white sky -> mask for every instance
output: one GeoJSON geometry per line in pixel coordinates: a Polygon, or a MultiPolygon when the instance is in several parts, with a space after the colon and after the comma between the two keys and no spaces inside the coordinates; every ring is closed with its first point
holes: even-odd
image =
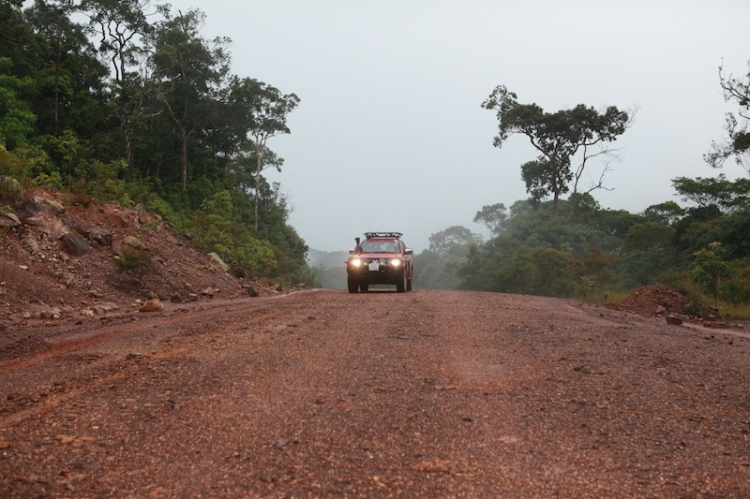
{"type": "MultiPolygon", "coordinates": [[[[653,204],[676,199],[670,180],[676,177],[710,177],[723,173],[709,168],[701,159],[713,141],[723,138],[724,113],[736,110],[722,100],[717,70],[723,59],[726,70],[744,76],[750,56],[750,0],[590,0],[384,0],[372,1],[336,0],[172,0],[173,9],[198,8],[207,14],[204,37],[230,36],[233,74],[258,79],[301,98],[300,106],[289,116],[290,135],[269,140],[269,147],[286,160],[281,174],[267,173],[271,180],[280,182],[294,209],[290,221],[311,248],[333,252],[353,247],[353,238],[369,230],[396,230],[404,233],[404,240],[418,252],[427,247],[429,235],[456,224],[484,233],[472,220],[482,206],[502,202],[507,206],[527,197],[519,165],[538,156],[523,137],[514,137],[500,150],[491,145],[497,126],[494,113],[479,106],[500,83],[518,95],[519,103],[535,103],[552,112],[582,103],[601,109],[609,105],[639,109],[633,126],[616,143],[622,159],[604,179],[614,191],[593,193],[603,207],[638,212],[653,204]]],[[[730,179],[747,174],[732,162],[722,170],[730,179]]],[[[600,171],[591,169],[591,179],[597,179],[600,171]]]]}

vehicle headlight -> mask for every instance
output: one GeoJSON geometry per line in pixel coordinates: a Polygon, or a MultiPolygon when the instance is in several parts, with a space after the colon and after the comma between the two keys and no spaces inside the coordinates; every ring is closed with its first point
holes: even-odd
{"type": "Polygon", "coordinates": [[[402,263],[401,259],[395,258],[390,260],[390,265],[394,267],[399,267],[403,264],[402,263]]]}
{"type": "Polygon", "coordinates": [[[360,267],[362,264],[362,260],[358,258],[354,258],[353,260],[352,258],[349,262],[352,267],[360,267]]]}

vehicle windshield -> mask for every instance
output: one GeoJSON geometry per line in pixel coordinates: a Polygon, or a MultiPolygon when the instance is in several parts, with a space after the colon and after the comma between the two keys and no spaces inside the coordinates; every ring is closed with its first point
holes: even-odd
{"type": "Polygon", "coordinates": [[[360,244],[362,252],[367,253],[399,253],[399,248],[398,243],[394,241],[378,241],[366,240],[360,244]]]}

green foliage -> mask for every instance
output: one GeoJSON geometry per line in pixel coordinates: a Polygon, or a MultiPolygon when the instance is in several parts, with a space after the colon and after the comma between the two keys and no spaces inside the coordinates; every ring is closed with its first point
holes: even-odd
{"type": "MultiPolygon", "coordinates": [[[[746,161],[750,152],[750,134],[747,129],[750,124],[750,71],[745,75],[744,79],[725,74],[723,66],[719,68],[720,83],[725,101],[734,103],[739,107],[736,113],[727,113],[724,127],[728,137],[724,143],[712,142],[712,151],[706,154],[704,158],[708,164],[715,168],[721,168],[727,159],[734,157],[737,164],[748,166],[746,161]]],[[[750,59],[747,63],[750,69],[750,59]]]]}
{"type": "Polygon", "coordinates": [[[741,259],[750,257],[750,222],[750,206],[745,205],[741,208],[734,211],[719,218],[711,227],[709,233],[711,238],[720,242],[726,251],[728,258],[735,259],[741,259]]]}
{"type": "Polygon", "coordinates": [[[659,274],[677,266],[677,257],[673,245],[675,231],[672,227],[655,222],[646,222],[633,225],[627,233],[623,242],[622,265],[624,284],[628,287],[656,284],[659,274]]]}
{"type": "Polygon", "coordinates": [[[497,203],[492,205],[483,206],[481,210],[477,212],[473,220],[474,223],[481,223],[489,229],[490,233],[490,238],[493,238],[501,233],[504,222],[508,219],[508,214],[505,205],[502,203],[497,203]]]}
{"type": "MultiPolygon", "coordinates": [[[[292,282],[314,282],[314,276],[304,261],[308,247],[288,223],[288,207],[278,185],[271,186],[255,166],[280,168],[284,161],[265,145],[267,137],[290,132],[285,119],[300,101],[294,94],[281,94],[276,88],[258,80],[231,75],[227,38],[205,39],[200,32],[206,16],[198,10],[175,12],[167,5],[159,5],[155,16],[146,16],[146,3],[105,0],[84,0],[80,2],[26,2],[0,3],[0,158],[0,177],[13,177],[25,188],[41,185],[69,192],[72,199],[81,204],[116,201],[125,206],[141,204],[161,215],[181,231],[192,234],[203,249],[216,251],[241,274],[292,282]],[[111,61],[110,69],[99,61],[111,61]]],[[[135,265],[131,273],[143,266],[125,257],[123,265],[135,265]]]]}
{"type": "Polygon", "coordinates": [[[466,254],[469,247],[465,246],[461,247],[457,246],[452,248],[448,253],[441,255],[425,249],[421,254],[414,256],[414,282],[421,289],[457,289],[461,283],[461,279],[460,272],[466,261],[466,254]]]}
{"type": "MultiPolygon", "coordinates": [[[[610,105],[602,114],[592,107],[580,104],[571,109],[548,113],[536,104],[520,104],[515,93],[509,91],[502,85],[495,88],[488,98],[482,104],[483,108],[495,111],[498,122],[498,133],[493,142],[499,149],[511,135],[518,134],[526,136],[539,154],[536,160],[525,163],[521,168],[527,191],[536,203],[550,196],[554,197],[552,211],[556,214],[561,195],[568,192],[573,183],[573,193],[577,193],[578,183],[588,162],[593,156],[606,153],[606,148],[592,154],[591,149],[614,141],[625,132],[630,123],[629,115],[610,105]],[[573,160],[580,150],[583,156],[574,167],[573,160]]],[[[603,186],[600,182],[594,189],[603,186]]]]}
{"type": "Polygon", "coordinates": [[[10,197],[14,198],[21,194],[20,190],[25,184],[28,185],[30,181],[29,168],[28,164],[25,160],[10,152],[0,142],[0,197],[10,197]]]}
{"type": "Polygon", "coordinates": [[[59,172],[52,172],[51,174],[41,173],[36,177],[35,181],[38,186],[45,186],[57,190],[62,190],[64,189],[62,177],[59,172]]]}
{"type": "Polygon", "coordinates": [[[575,288],[575,294],[582,297],[599,294],[603,295],[614,289],[618,289],[620,284],[621,278],[615,271],[619,262],[618,256],[609,255],[603,252],[597,247],[591,246],[585,255],[577,261],[579,272],[579,279],[575,288]]]}
{"type": "Polygon", "coordinates": [[[146,251],[125,248],[120,258],[115,259],[115,264],[119,273],[126,273],[134,277],[139,280],[146,275],[153,272],[153,266],[150,254],[146,251]]]}
{"type": "Polygon", "coordinates": [[[20,95],[34,83],[30,77],[18,77],[8,73],[13,64],[11,59],[4,57],[0,57],[0,142],[5,144],[12,149],[18,145],[26,142],[33,132],[36,118],[28,101],[24,100],[20,95]]]}
{"type": "MultiPolygon", "coordinates": [[[[470,250],[460,270],[461,288],[561,296],[597,296],[648,284],[666,283],[678,289],[691,299],[691,310],[697,312],[705,308],[705,300],[699,286],[717,302],[721,299],[734,304],[750,299],[747,261],[750,257],[750,179],[728,180],[723,174],[713,178],[678,178],[673,180],[675,191],[692,206],[686,209],[671,201],[650,206],[640,215],[621,210],[603,210],[589,192],[577,192],[578,182],[586,164],[589,146],[614,141],[630,124],[628,116],[610,107],[603,115],[583,106],[548,114],[535,104],[519,104],[515,95],[502,86],[495,89],[482,106],[497,113],[498,133],[493,144],[500,148],[514,133],[526,136],[541,155],[520,167],[531,199],[514,203],[507,214],[502,203],[501,220],[489,228],[495,237],[495,227],[500,227],[499,236],[470,250]],[[580,150],[583,155],[577,168],[572,159],[580,150]],[[571,190],[568,200],[560,197],[571,190]]],[[[747,82],[722,77],[722,87],[729,98],[748,110],[747,82]]],[[[746,122],[744,129],[732,128],[730,153],[746,155],[746,122]]],[[[492,206],[485,206],[476,216],[474,222],[486,223],[492,206]]]]}
{"type": "Polygon", "coordinates": [[[722,280],[730,275],[730,271],[729,266],[726,260],[726,253],[720,243],[714,242],[694,254],[694,263],[688,274],[691,280],[699,285],[713,296],[715,306],[718,306],[719,287],[722,280]]]}
{"type": "Polygon", "coordinates": [[[671,225],[677,221],[681,217],[685,215],[685,210],[673,201],[666,202],[650,206],[644,211],[644,216],[649,222],[653,222],[665,225],[671,225]]]}
{"type": "Polygon", "coordinates": [[[481,236],[477,234],[473,234],[469,229],[461,226],[453,226],[434,234],[429,237],[429,247],[430,251],[442,255],[449,251],[454,247],[467,246],[481,242],[481,236]]]}
{"type": "Polygon", "coordinates": [[[533,284],[532,293],[547,296],[565,297],[573,294],[575,284],[578,271],[575,258],[569,253],[549,248],[540,248],[532,251],[530,255],[535,278],[533,284]]]}
{"type": "Polygon", "coordinates": [[[174,227],[183,232],[190,232],[188,221],[188,218],[184,212],[179,212],[156,192],[150,192],[146,201],[146,206],[147,210],[159,215],[164,219],[170,222],[174,227]]]}
{"type": "Polygon", "coordinates": [[[728,263],[728,274],[719,284],[718,294],[720,298],[733,305],[750,304],[750,259],[744,259],[740,260],[735,260],[728,263]]]}
{"type": "Polygon", "coordinates": [[[3,176],[0,175],[0,199],[11,200],[15,200],[19,198],[23,191],[21,185],[18,181],[11,177],[3,176]]]}
{"type": "Polygon", "coordinates": [[[675,178],[672,182],[677,193],[681,195],[684,200],[700,207],[708,208],[713,207],[723,212],[727,212],[745,203],[750,192],[750,179],[738,179],[732,182],[722,174],[715,178],[698,178],[694,179],[683,177],[675,178]]]}

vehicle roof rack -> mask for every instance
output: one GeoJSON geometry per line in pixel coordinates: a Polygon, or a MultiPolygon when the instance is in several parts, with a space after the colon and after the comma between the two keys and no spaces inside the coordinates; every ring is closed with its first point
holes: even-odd
{"type": "Polygon", "coordinates": [[[400,239],[403,233],[397,232],[365,232],[366,239],[382,237],[387,238],[395,238],[400,239]]]}

